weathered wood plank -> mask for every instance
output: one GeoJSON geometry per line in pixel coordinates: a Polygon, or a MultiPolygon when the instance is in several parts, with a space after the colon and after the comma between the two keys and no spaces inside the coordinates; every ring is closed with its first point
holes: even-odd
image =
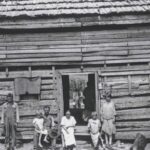
{"type": "Polygon", "coordinates": [[[115,101],[116,109],[124,109],[139,108],[145,108],[150,107],[150,96],[143,96],[133,97],[127,96],[129,97],[114,98],[113,99],[114,103],[115,101]]]}
{"type": "Polygon", "coordinates": [[[135,139],[137,133],[140,133],[144,135],[145,136],[147,136],[145,137],[149,139],[150,137],[150,131],[131,131],[129,132],[117,132],[115,136],[116,139],[125,139],[123,140],[127,139],[125,140],[135,139]]]}
{"type": "MultiPolygon", "coordinates": [[[[10,71],[8,76],[6,77],[6,76],[5,72],[0,72],[0,78],[5,78],[9,79],[9,78],[13,79],[11,78],[24,77],[30,77],[29,72],[27,71],[10,71]]],[[[48,78],[52,77],[52,71],[50,70],[42,70],[38,71],[40,70],[34,70],[36,71],[32,71],[32,77],[38,77],[36,76],[45,77],[50,77],[48,78]]]]}
{"type": "Polygon", "coordinates": [[[135,109],[121,110],[117,111],[118,116],[117,114],[116,119],[118,120],[123,120],[121,121],[126,120],[131,120],[146,119],[150,119],[150,109],[148,108],[143,108],[139,109],[135,109]]]}

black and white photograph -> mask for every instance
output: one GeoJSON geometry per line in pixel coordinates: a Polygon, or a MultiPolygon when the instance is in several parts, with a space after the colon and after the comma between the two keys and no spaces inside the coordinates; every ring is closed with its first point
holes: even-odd
{"type": "Polygon", "coordinates": [[[0,0],[0,150],[150,150],[150,0],[0,0]]]}

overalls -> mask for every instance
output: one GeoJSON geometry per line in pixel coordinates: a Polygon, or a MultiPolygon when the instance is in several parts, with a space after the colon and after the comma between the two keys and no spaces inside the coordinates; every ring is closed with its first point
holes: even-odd
{"type": "Polygon", "coordinates": [[[5,143],[6,145],[11,144],[11,147],[14,147],[15,146],[16,136],[16,109],[15,105],[11,104],[7,104],[7,107],[5,109],[5,115],[4,113],[5,117],[4,121],[5,129],[5,135],[6,133],[5,138],[5,143]]]}

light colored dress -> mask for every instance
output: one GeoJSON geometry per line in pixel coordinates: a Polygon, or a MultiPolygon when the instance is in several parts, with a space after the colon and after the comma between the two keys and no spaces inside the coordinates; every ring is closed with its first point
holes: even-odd
{"type": "Polygon", "coordinates": [[[76,125],[76,121],[74,117],[72,116],[70,116],[70,119],[67,119],[66,116],[63,116],[61,121],[62,131],[61,129],[62,133],[62,143],[63,147],[73,146],[77,145],[76,144],[74,133],[74,126],[76,125]],[[70,128],[67,128],[68,127],[70,128]]]}
{"type": "Polygon", "coordinates": [[[112,101],[110,102],[104,102],[101,109],[101,118],[103,123],[102,126],[102,132],[103,130],[106,134],[111,135],[116,133],[116,128],[114,123],[115,119],[116,112],[114,103],[112,101]]]}
{"type": "Polygon", "coordinates": [[[44,119],[42,118],[34,118],[33,123],[33,124],[35,127],[35,131],[38,133],[46,135],[48,134],[48,130],[44,129],[44,119]],[[38,129],[36,127],[37,125],[38,129]]]}
{"type": "Polygon", "coordinates": [[[99,146],[98,145],[99,138],[100,134],[99,129],[100,131],[101,124],[99,119],[93,120],[95,119],[89,119],[88,124],[88,128],[90,131],[91,138],[94,146],[95,147],[99,146]]]}

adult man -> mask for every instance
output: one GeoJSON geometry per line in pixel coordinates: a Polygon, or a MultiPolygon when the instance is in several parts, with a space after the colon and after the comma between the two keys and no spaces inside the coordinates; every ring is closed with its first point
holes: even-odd
{"type": "MultiPolygon", "coordinates": [[[[43,109],[44,113],[43,116],[44,120],[44,124],[43,124],[46,129],[46,131],[47,129],[50,135],[51,132],[52,127],[54,127],[55,126],[54,119],[50,114],[50,107],[49,106],[45,106],[43,109]]],[[[35,132],[34,133],[34,149],[38,149],[38,143],[39,137],[39,133],[35,132]]],[[[55,146],[55,142],[56,142],[55,138],[52,138],[49,136],[51,139],[51,141],[50,141],[53,148],[55,146]]],[[[45,141],[49,141],[47,138],[45,141]]]]}
{"type": "MultiPolygon", "coordinates": [[[[49,133],[49,135],[51,131],[54,126],[55,126],[54,119],[50,114],[50,107],[48,106],[46,106],[43,108],[44,112],[44,118],[45,122],[44,120],[44,126],[45,126],[49,133]]],[[[56,141],[55,138],[51,138],[51,135],[49,136],[51,139],[51,143],[52,147],[56,147],[55,146],[56,141]]]]}
{"type": "Polygon", "coordinates": [[[2,111],[1,122],[4,126],[5,132],[5,144],[7,150],[10,146],[13,150],[15,149],[16,135],[16,131],[17,123],[19,123],[19,111],[17,103],[15,103],[13,99],[13,95],[11,94],[12,93],[8,94],[7,98],[7,102],[2,105],[2,111]]]}

